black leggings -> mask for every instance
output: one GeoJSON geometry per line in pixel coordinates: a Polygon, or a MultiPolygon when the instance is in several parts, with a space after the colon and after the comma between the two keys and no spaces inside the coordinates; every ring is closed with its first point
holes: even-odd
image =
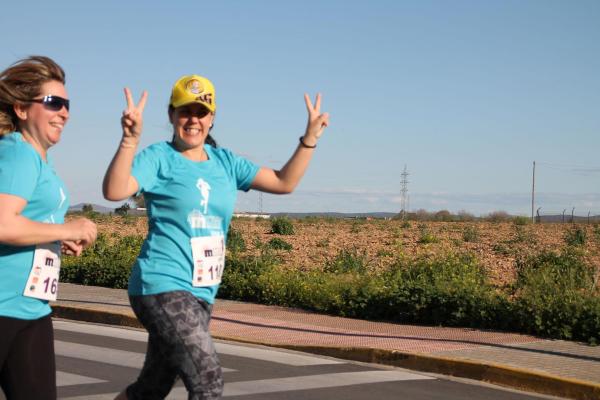
{"type": "Polygon", "coordinates": [[[8,400],[55,400],[57,396],[56,383],[56,373],[52,319],[48,316],[35,320],[24,320],[0,316],[0,386],[8,400]]]}
{"type": "Polygon", "coordinates": [[[130,300],[133,310],[140,321],[149,332],[149,338],[146,359],[138,380],[127,388],[128,400],[146,400],[163,399],[168,395],[178,375],[182,379],[188,391],[190,400],[213,400],[220,399],[223,391],[223,381],[221,368],[208,327],[211,315],[212,306],[197,298],[187,291],[175,291],[153,295],[131,296],[130,300]]]}

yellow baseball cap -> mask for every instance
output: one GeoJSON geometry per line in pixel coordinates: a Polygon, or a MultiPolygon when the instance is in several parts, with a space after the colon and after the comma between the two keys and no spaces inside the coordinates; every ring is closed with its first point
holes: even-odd
{"type": "Polygon", "coordinates": [[[198,75],[187,75],[182,77],[174,84],[170,100],[170,105],[176,108],[191,103],[198,103],[203,105],[213,112],[216,110],[215,91],[213,84],[207,79],[198,75]]]}

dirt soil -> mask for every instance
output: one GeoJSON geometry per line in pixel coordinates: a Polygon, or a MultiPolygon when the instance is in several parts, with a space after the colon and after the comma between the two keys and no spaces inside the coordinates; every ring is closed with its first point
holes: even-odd
{"type": "MultiPolygon", "coordinates": [[[[280,235],[271,233],[271,221],[267,219],[234,218],[230,228],[241,233],[247,247],[246,254],[258,254],[261,247],[274,238],[278,238],[292,245],[292,250],[274,250],[286,267],[302,270],[321,268],[343,251],[365,256],[369,267],[376,270],[388,266],[401,255],[408,258],[421,257],[433,257],[451,252],[472,252],[487,271],[495,284],[502,286],[515,280],[515,259],[545,250],[559,250],[566,246],[565,236],[576,227],[569,224],[540,224],[517,225],[512,222],[405,222],[394,220],[351,220],[327,218],[309,218],[293,220],[294,235],[280,235]]],[[[97,219],[99,231],[111,235],[145,235],[147,230],[146,217],[112,218],[97,219]]],[[[581,246],[587,260],[594,265],[600,265],[600,227],[581,224],[576,226],[586,231],[585,245],[581,246]]]]}

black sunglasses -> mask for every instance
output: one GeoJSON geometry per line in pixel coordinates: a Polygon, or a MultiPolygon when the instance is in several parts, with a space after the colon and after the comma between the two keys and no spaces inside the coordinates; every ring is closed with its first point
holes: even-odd
{"type": "Polygon", "coordinates": [[[70,100],[66,99],[59,96],[52,95],[48,95],[40,99],[32,99],[31,102],[41,103],[46,109],[57,112],[61,110],[64,105],[68,112],[70,105],[70,100]]]}

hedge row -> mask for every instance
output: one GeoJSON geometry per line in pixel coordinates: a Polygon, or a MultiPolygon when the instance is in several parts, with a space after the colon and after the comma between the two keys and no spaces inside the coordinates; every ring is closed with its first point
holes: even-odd
{"type": "MultiPolygon", "coordinates": [[[[350,251],[344,251],[321,270],[297,271],[283,268],[269,246],[264,246],[261,255],[252,257],[240,257],[236,251],[230,252],[219,296],[223,298],[302,308],[342,316],[409,323],[507,330],[561,339],[577,340],[595,344],[600,343],[600,294],[597,283],[597,272],[586,263],[578,251],[570,247],[559,253],[545,253],[519,261],[517,265],[517,279],[512,287],[501,289],[494,287],[483,269],[473,256],[462,254],[451,254],[435,259],[399,260],[387,271],[374,274],[369,272],[361,255],[350,251]]],[[[79,258],[65,257],[61,274],[61,281],[119,288],[126,288],[131,265],[139,251],[142,241],[142,237],[107,238],[101,235],[97,242],[79,258]]]]}

